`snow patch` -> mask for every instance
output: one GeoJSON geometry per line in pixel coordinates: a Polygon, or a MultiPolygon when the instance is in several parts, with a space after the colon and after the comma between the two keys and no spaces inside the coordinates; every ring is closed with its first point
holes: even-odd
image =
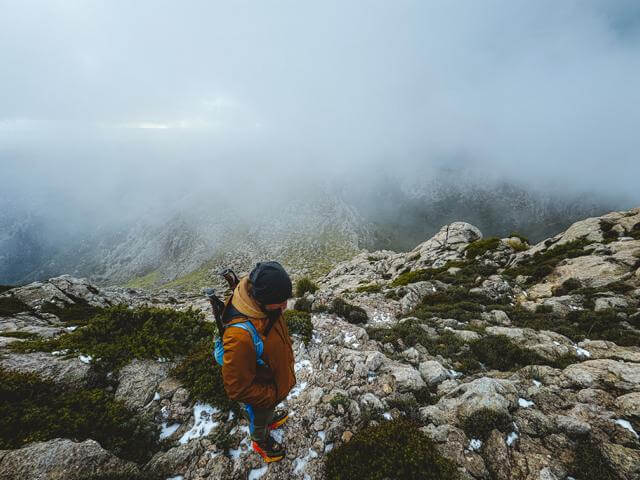
{"type": "Polygon", "coordinates": [[[176,475],[178,476],[168,477],[167,480],[184,480],[184,477],[181,475],[176,475]]]}
{"type": "Polygon", "coordinates": [[[284,442],[284,433],[282,429],[275,429],[277,430],[272,430],[270,433],[271,437],[277,442],[281,444],[285,443],[284,442]]]}
{"type": "Polygon", "coordinates": [[[80,361],[86,364],[90,364],[92,357],[89,355],[81,355],[78,357],[80,361]]]}
{"type": "Polygon", "coordinates": [[[213,415],[220,412],[220,410],[207,404],[196,403],[194,406],[194,426],[181,437],[179,441],[180,444],[184,444],[193,439],[208,435],[214,428],[218,426],[218,422],[213,421],[213,415]]]}
{"type": "Polygon", "coordinates": [[[294,365],[294,369],[295,373],[298,373],[298,371],[304,368],[308,369],[311,373],[313,372],[313,368],[311,363],[309,360],[305,359],[295,363],[294,365]]]}
{"type": "Polygon", "coordinates": [[[333,443],[329,443],[325,446],[324,451],[326,453],[327,453],[331,451],[333,449],[334,445],[333,443]]]}
{"type": "Polygon", "coordinates": [[[471,439],[469,443],[468,449],[474,451],[479,451],[482,446],[482,441],[479,439],[471,439]]]}
{"type": "Polygon", "coordinates": [[[163,421],[162,425],[162,429],[160,435],[160,440],[167,438],[173,434],[181,425],[182,424],[176,423],[171,425],[167,425],[167,423],[163,421]]]}
{"type": "Polygon", "coordinates": [[[160,396],[159,392],[157,392],[154,394],[153,401],[157,401],[160,400],[160,396]]]}
{"type": "Polygon", "coordinates": [[[68,326],[70,327],[65,327],[66,330],[70,332],[72,332],[78,328],[77,326],[68,326]]]}
{"type": "Polygon", "coordinates": [[[449,369],[448,371],[449,377],[453,379],[458,378],[462,376],[462,373],[454,370],[453,369],[449,369]]]}
{"type": "Polygon", "coordinates": [[[293,464],[294,468],[293,473],[298,474],[303,473],[309,461],[310,460],[319,456],[313,449],[309,448],[309,451],[305,457],[299,457],[294,460],[293,464]]]}
{"type": "Polygon", "coordinates": [[[622,419],[616,419],[615,424],[619,425],[633,433],[636,438],[640,438],[638,434],[632,426],[629,421],[622,419]]]}
{"type": "Polygon", "coordinates": [[[590,352],[585,349],[581,348],[577,346],[573,346],[576,350],[576,355],[583,358],[590,358],[591,356],[590,352]]]}
{"type": "Polygon", "coordinates": [[[539,387],[543,384],[539,381],[534,379],[532,381],[534,385],[534,386],[539,387]]]}
{"type": "Polygon", "coordinates": [[[260,468],[254,469],[252,469],[249,473],[248,480],[256,480],[262,477],[267,471],[267,465],[264,466],[260,468]]]}
{"type": "Polygon", "coordinates": [[[518,405],[522,408],[528,408],[534,405],[535,405],[533,401],[530,401],[523,398],[519,398],[518,401],[518,405]]]}
{"type": "Polygon", "coordinates": [[[301,384],[294,387],[291,391],[287,397],[288,401],[299,396],[302,391],[307,387],[307,382],[302,382],[301,384]]]}
{"type": "Polygon", "coordinates": [[[391,412],[385,412],[381,415],[387,420],[392,420],[393,418],[391,414],[389,413],[391,412]]]}
{"type": "Polygon", "coordinates": [[[515,432],[510,432],[506,439],[506,443],[508,446],[512,446],[512,445],[519,437],[517,433],[515,432]]]}

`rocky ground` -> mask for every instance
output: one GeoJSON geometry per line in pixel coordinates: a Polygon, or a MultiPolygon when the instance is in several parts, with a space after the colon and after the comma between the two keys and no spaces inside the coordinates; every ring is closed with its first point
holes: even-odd
{"type": "MultiPolygon", "coordinates": [[[[297,384],[283,405],[292,413],[287,425],[273,434],[287,442],[286,460],[266,467],[248,448],[246,421],[216,407],[195,402],[183,384],[169,374],[173,362],[161,360],[134,360],[120,371],[114,394],[132,409],[162,425],[165,447],[143,466],[118,458],[92,440],[55,439],[32,443],[16,450],[0,450],[0,479],[80,479],[107,472],[125,475],[142,470],[184,480],[221,478],[240,479],[323,478],[326,454],[349,442],[363,426],[408,416],[418,423],[422,431],[435,442],[441,454],[456,463],[461,479],[584,480],[591,478],[640,479],[640,313],[640,208],[579,221],[558,235],[532,246],[519,237],[483,240],[479,229],[462,221],[446,225],[435,235],[409,252],[368,251],[338,265],[317,283],[320,289],[303,297],[312,314],[313,334],[308,344],[294,338],[297,384]],[[478,349],[495,337],[524,359],[535,359],[535,363],[505,365],[478,349]],[[352,323],[332,312],[332,302],[338,297],[366,311],[367,323],[352,323]],[[609,477],[575,466],[585,460],[586,451],[609,477]],[[417,325],[418,334],[403,337],[401,333],[411,325],[417,325]],[[229,434],[223,447],[219,432],[224,428],[229,434]],[[450,298],[455,291],[469,299],[450,298]],[[488,418],[488,428],[477,425],[488,418]]],[[[71,327],[53,314],[41,311],[44,304],[71,305],[81,299],[99,308],[124,302],[130,306],[157,305],[183,310],[193,306],[208,312],[206,301],[198,295],[116,288],[97,288],[84,280],[63,276],[6,291],[0,298],[16,297],[30,307],[28,311],[0,317],[0,367],[11,371],[32,372],[69,386],[91,384],[92,364],[86,357],[69,358],[45,352],[19,353],[9,350],[9,343],[25,341],[15,336],[3,337],[2,332],[29,332],[46,338],[64,335],[71,327]]]]}

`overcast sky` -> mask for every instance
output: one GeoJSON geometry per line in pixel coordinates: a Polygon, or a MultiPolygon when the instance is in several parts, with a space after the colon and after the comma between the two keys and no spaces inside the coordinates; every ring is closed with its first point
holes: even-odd
{"type": "Polygon", "coordinates": [[[436,1],[236,1],[0,0],[0,182],[5,197],[23,195],[31,199],[87,199],[87,204],[148,201],[186,191],[194,185],[281,186],[301,178],[331,178],[346,171],[360,172],[354,181],[364,181],[383,168],[411,178],[418,171],[461,161],[483,171],[539,183],[553,181],[571,189],[628,194],[640,201],[640,1],[503,0],[436,1]]]}

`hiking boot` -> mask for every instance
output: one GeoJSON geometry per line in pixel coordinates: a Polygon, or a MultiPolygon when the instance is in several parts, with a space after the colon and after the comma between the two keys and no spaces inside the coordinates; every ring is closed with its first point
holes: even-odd
{"type": "Polygon", "coordinates": [[[255,440],[252,441],[252,447],[256,452],[262,456],[263,460],[267,463],[281,461],[284,457],[286,452],[284,446],[275,441],[271,436],[268,436],[266,441],[260,443],[255,440]]]}
{"type": "Polygon", "coordinates": [[[268,425],[268,430],[273,430],[278,428],[284,424],[287,421],[288,417],[288,411],[281,411],[279,412],[275,412],[272,423],[268,425]]]}

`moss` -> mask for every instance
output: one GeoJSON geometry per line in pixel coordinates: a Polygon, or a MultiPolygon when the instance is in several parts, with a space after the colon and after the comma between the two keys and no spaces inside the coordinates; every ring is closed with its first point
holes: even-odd
{"type": "Polygon", "coordinates": [[[436,280],[455,285],[471,287],[478,276],[488,276],[494,274],[498,268],[491,266],[483,265],[478,262],[469,261],[465,262],[461,261],[450,261],[441,267],[424,269],[412,271],[408,271],[401,274],[392,282],[391,286],[396,287],[403,286],[421,281],[431,281],[436,280]],[[453,274],[448,271],[451,267],[459,269],[458,273],[453,274]]]}
{"type": "Polygon", "coordinates": [[[367,255],[367,259],[369,262],[373,262],[378,261],[378,258],[374,256],[370,256],[372,255],[368,256],[367,255]]]}
{"type": "Polygon", "coordinates": [[[549,246],[546,250],[537,252],[533,255],[523,259],[517,266],[506,269],[503,274],[513,278],[522,275],[528,277],[526,284],[530,285],[538,282],[551,273],[554,269],[562,260],[587,255],[591,253],[584,248],[591,244],[591,241],[581,238],[561,245],[549,246]]]}
{"type": "Polygon", "coordinates": [[[22,339],[34,339],[39,337],[39,335],[35,333],[31,332],[21,331],[3,331],[5,332],[0,332],[0,336],[3,337],[15,338],[22,339]]]}
{"type": "Polygon", "coordinates": [[[54,303],[50,302],[46,302],[42,305],[41,310],[44,313],[49,313],[57,316],[62,321],[68,324],[79,325],[86,325],[90,319],[104,310],[103,308],[91,305],[84,299],[67,293],[66,295],[72,299],[74,303],[67,303],[62,307],[60,307],[54,303]]]}
{"type": "Polygon", "coordinates": [[[292,310],[286,310],[284,313],[284,317],[290,332],[301,336],[305,344],[308,344],[312,337],[313,326],[310,313],[304,311],[292,310]]]}
{"type": "Polygon", "coordinates": [[[496,237],[489,237],[483,239],[477,240],[469,244],[465,249],[465,254],[467,258],[472,259],[476,258],[478,256],[482,255],[488,251],[495,250],[500,244],[500,239],[496,237]]]}
{"type": "Polygon", "coordinates": [[[384,296],[389,299],[396,300],[396,301],[400,300],[401,296],[399,294],[397,290],[390,290],[386,292],[384,296]]]}
{"type": "Polygon", "coordinates": [[[215,326],[204,321],[204,314],[195,310],[178,311],[167,308],[148,307],[132,309],[123,304],[106,309],[89,320],[84,327],[50,340],[29,340],[10,344],[9,348],[18,351],[44,351],[67,350],[71,353],[81,353],[90,355],[94,360],[96,367],[105,372],[119,369],[135,358],[145,359],[170,358],[186,354],[201,338],[213,336],[215,326]]]}
{"type": "Polygon", "coordinates": [[[602,452],[599,446],[599,442],[593,439],[585,439],[576,443],[574,460],[569,468],[570,474],[576,478],[583,479],[612,480],[619,480],[620,477],[616,474],[609,461],[602,452]]]}
{"type": "Polygon", "coordinates": [[[0,297],[0,316],[11,316],[23,312],[27,312],[32,311],[30,307],[22,301],[13,295],[9,295],[4,297],[0,297]]]}
{"type": "Polygon", "coordinates": [[[302,297],[297,299],[294,305],[294,309],[297,310],[302,311],[311,312],[313,302],[308,299],[304,297],[302,297]]]}
{"type": "Polygon", "coordinates": [[[331,406],[335,409],[337,409],[339,405],[343,405],[342,406],[345,410],[348,408],[350,403],[350,399],[346,396],[340,393],[337,393],[331,398],[329,402],[331,406]]]}
{"type": "Polygon", "coordinates": [[[301,277],[296,283],[295,293],[296,297],[301,297],[308,293],[314,294],[318,290],[318,286],[308,277],[301,277]]]}
{"type": "Polygon", "coordinates": [[[395,408],[402,412],[408,419],[419,421],[422,419],[419,411],[420,407],[437,403],[437,384],[430,387],[424,387],[412,393],[399,393],[394,396],[387,397],[387,403],[390,408],[395,408]]]}
{"type": "Polygon", "coordinates": [[[604,243],[609,243],[617,240],[619,235],[617,231],[613,230],[614,223],[611,222],[604,219],[600,219],[599,223],[600,229],[602,232],[604,240],[604,243]]]}
{"type": "Polygon", "coordinates": [[[365,310],[360,307],[350,304],[337,296],[332,302],[329,310],[330,312],[342,317],[347,321],[354,324],[366,323],[368,319],[368,316],[365,310]]]}
{"type": "Polygon", "coordinates": [[[513,342],[509,337],[502,335],[488,335],[469,344],[471,352],[474,358],[489,368],[504,371],[509,371],[521,368],[530,365],[550,365],[559,368],[563,368],[572,363],[576,363],[577,359],[574,355],[563,357],[550,361],[531,350],[521,347],[513,342]]]}
{"type": "Polygon", "coordinates": [[[35,441],[45,441],[56,437],[70,438],[80,441],[90,438],[96,440],[105,448],[123,458],[145,463],[159,448],[158,439],[159,427],[136,416],[111,394],[99,389],[74,389],[58,386],[33,374],[12,372],[0,369],[0,409],[3,413],[0,417],[0,449],[14,449],[35,441]]]}
{"type": "Polygon", "coordinates": [[[221,368],[215,361],[213,356],[214,340],[212,336],[200,340],[182,361],[172,370],[171,374],[180,380],[190,392],[193,399],[212,404],[224,410],[231,410],[240,413],[240,408],[238,403],[230,400],[227,396],[223,384],[221,368]]]}
{"type": "Polygon", "coordinates": [[[582,288],[582,284],[579,279],[573,278],[569,278],[564,281],[561,285],[553,288],[552,292],[554,296],[561,296],[566,295],[575,290],[582,288]]]}
{"type": "Polygon", "coordinates": [[[487,440],[492,430],[496,429],[505,433],[511,428],[511,420],[509,416],[503,412],[499,412],[485,408],[476,410],[476,411],[464,419],[461,426],[468,438],[487,440]]]}
{"type": "Polygon", "coordinates": [[[326,464],[326,475],[328,480],[381,480],[387,478],[410,480],[426,479],[453,480],[459,478],[456,465],[439,454],[436,445],[412,423],[402,419],[398,419],[363,429],[354,435],[351,441],[336,448],[328,454],[326,464]]]}
{"type": "Polygon", "coordinates": [[[432,293],[424,296],[421,302],[409,315],[427,320],[433,317],[448,318],[453,318],[463,321],[468,321],[475,318],[479,318],[481,313],[487,309],[484,305],[494,304],[495,300],[481,294],[472,293],[467,289],[463,287],[452,287],[446,290],[432,293]]]}
{"type": "Polygon", "coordinates": [[[359,293],[378,293],[381,291],[382,287],[381,285],[375,284],[368,284],[370,285],[365,285],[357,287],[355,291],[359,293]]]}

